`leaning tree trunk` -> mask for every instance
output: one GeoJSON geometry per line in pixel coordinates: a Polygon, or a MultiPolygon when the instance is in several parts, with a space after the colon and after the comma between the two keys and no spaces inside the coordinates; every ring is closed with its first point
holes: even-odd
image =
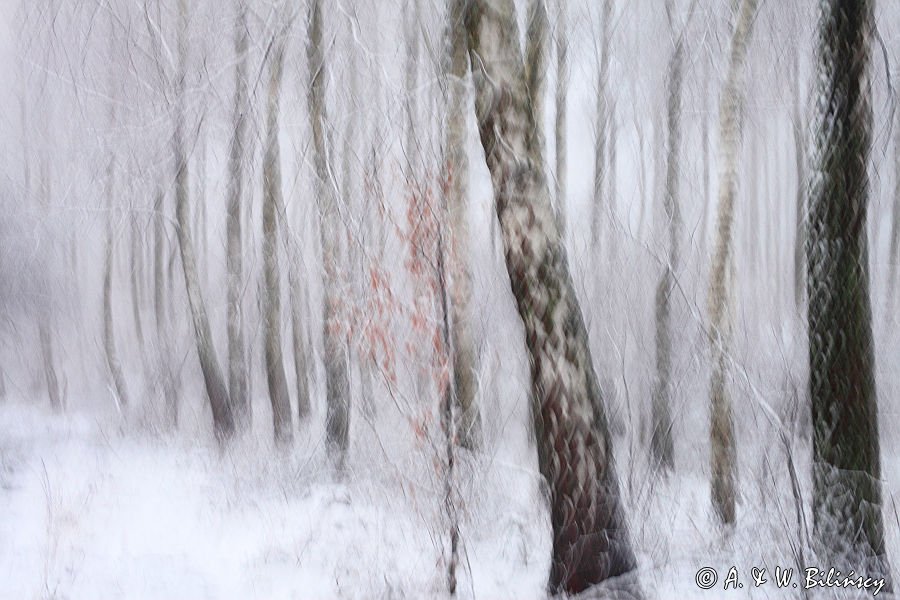
{"type": "Polygon", "coordinates": [[[458,405],[456,430],[461,446],[472,449],[477,446],[481,433],[480,410],[476,403],[477,383],[476,379],[477,359],[475,344],[471,329],[471,283],[468,212],[469,204],[469,178],[467,146],[467,89],[468,59],[467,34],[464,21],[464,0],[450,0],[448,30],[448,71],[449,103],[446,148],[450,184],[449,188],[448,209],[450,220],[450,240],[451,290],[450,315],[452,327],[452,370],[454,378],[455,396],[458,405]]]}
{"type": "Polygon", "coordinates": [[[247,389],[247,366],[243,319],[242,296],[243,281],[242,242],[242,212],[241,208],[244,179],[242,166],[246,151],[247,109],[248,111],[246,72],[248,41],[246,18],[246,8],[244,0],[238,0],[234,34],[234,45],[237,62],[235,73],[235,88],[233,114],[234,131],[231,140],[228,164],[229,179],[227,193],[226,249],[228,366],[229,396],[237,427],[246,428],[252,416],[247,389]]]}
{"type": "Polygon", "coordinates": [[[684,52],[684,35],[682,31],[678,36],[668,67],[667,112],[668,138],[666,176],[666,188],[664,196],[665,219],[668,225],[668,248],[666,261],[656,292],[656,360],[657,372],[651,407],[651,454],[655,463],[665,471],[671,470],[674,465],[671,406],[672,384],[671,378],[672,356],[672,295],[675,289],[675,275],[679,266],[679,240],[681,232],[681,218],[678,197],[679,184],[681,132],[680,128],[683,56],[684,52]]]}
{"type": "Polygon", "coordinates": [[[216,437],[221,441],[227,440],[234,432],[234,423],[230,400],[214,349],[208,317],[202,296],[192,238],[188,186],[188,171],[184,137],[185,119],[184,95],[187,46],[187,0],[179,0],[178,53],[177,99],[176,120],[172,144],[175,168],[175,185],[177,234],[181,257],[182,267],[195,336],[195,342],[211,409],[216,437]]]}
{"type": "Polygon", "coordinates": [[[469,3],[466,15],[471,61],[476,92],[476,112],[481,140],[491,176],[511,287],[525,330],[525,341],[531,361],[531,410],[541,472],[548,484],[553,534],[553,554],[548,585],[551,592],[577,593],[597,583],[634,570],[635,560],[626,526],[612,455],[612,442],[592,362],[583,318],[576,298],[542,166],[533,164],[528,148],[530,112],[513,0],[479,0],[469,3]]]}
{"type": "Polygon", "coordinates": [[[726,277],[732,260],[732,248],[734,205],[737,192],[738,166],[738,154],[742,139],[741,116],[744,103],[744,96],[741,88],[748,43],[756,10],[757,0],[741,0],[731,44],[729,68],[720,103],[720,130],[721,150],[719,184],[719,202],[716,245],[711,272],[708,309],[710,316],[710,339],[712,352],[711,401],[711,429],[712,499],[715,511],[722,522],[732,525],[735,521],[736,454],[732,408],[726,389],[727,357],[730,325],[728,321],[729,293],[726,277]]]}
{"type": "Polygon", "coordinates": [[[284,58],[284,36],[280,33],[275,41],[270,69],[266,146],[263,167],[264,188],[262,212],[263,230],[263,266],[265,287],[263,302],[264,342],[267,382],[272,409],[275,441],[281,444],[289,444],[293,438],[290,398],[283,363],[281,339],[281,302],[280,277],[278,261],[278,218],[277,209],[282,203],[281,177],[279,143],[279,100],[284,58]]]}
{"type": "Polygon", "coordinates": [[[339,224],[336,198],[328,161],[327,135],[326,88],[322,9],[321,0],[312,0],[309,21],[307,55],[310,78],[308,100],[313,138],[313,160],[316,173],[316,194],[319,204],[322,257],[325,274],[324,291],[324,354],[326,378],[326,442],[334,453],[339,468],[343,467],[349,443],[350,410],[349,399],[349,379],[347,361],[340,324],[338,279],[339,239],[338,232],[339,224]]]}
{"type": "Polygon", "coordinates": [[[807,277],[810,389],[813,428],[813,498],[814,536],[829,564],[854,565],[859,573],[875,578],[891,578],[886,556],[881,504],[879,441],[870,300],[866,220],[869,197],[867,168],[871,142],[872,118],[869,81],[870,43],[873,26],[873,2],[866,0],[822,0],[819,31],[817,111],[812,184],[808,201],[807,277]]]}

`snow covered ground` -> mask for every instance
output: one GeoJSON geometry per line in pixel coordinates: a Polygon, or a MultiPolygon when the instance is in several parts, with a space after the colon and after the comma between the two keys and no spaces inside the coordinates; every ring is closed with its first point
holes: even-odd
{"type": "MultiPolygon", "coordinates": [[[[357,465],[348,485],[334,481],[315,447],[299,447],[286,459],[270,448],[249,448],[250,440],[222,454],[212,445],[190,444],[181,437],[139,434],[78,415],[55,416],[22,403],[10,402],[0,408],[0,598],[11,600],[36,598],[113,599],[431,598],[444,596],[439,518],[421,484],[385,471],[364,471],[357,465]]],[[[791,547],[798,523],[787,485],[782,496],[764,494],[772,482],[761,481],[758,494],[751,479],[744,487],[738,530],[726,536],[714,527],[709,508],[707,479],[688,473],[661,484],[623,479],[644,589],[655,598],[759,598],[802,597],[802,590],[779,590],[770,577],[776,565],[796,566],[791,547]],[[700,590],[693,580],[700,567],[716,568],[720,581],[714,590],[700,590]],[[731,565],[737,566],[744,588],[726,593],[720,589],[731,565]],[[752,567],[767,567],[769,582],[755,588],[749,575],[752,567]]],[[[549,523],[538,499],[535,473],[500,460],[478,465],[479,481],[464,495],[463,552],[459,598],[541,599],[549,563],[549,523]]],[[[885,512],[891,555],[900,555],[895,496],[899,493],[897,477],[887,481],[885,512]]],[[[472,482],[476,469],[463,469],[460,480],[472,482]]],[[[771,477],[781,478],[781,465],[769,468],[771,477]]],[[[884,470],[894,474],[900,466],[895,459],[884,470]]]]}

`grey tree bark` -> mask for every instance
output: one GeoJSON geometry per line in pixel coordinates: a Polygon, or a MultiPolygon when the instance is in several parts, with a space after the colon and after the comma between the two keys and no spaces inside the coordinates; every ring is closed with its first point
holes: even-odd
{"type": "Polygon", "coordinates": [[[555,156],[556,160],[555,173],[556,188],[555,192],[556,208],[561,233],[564,238],[567,226],[566,203],[567,138],[566,134],[567,122],[567,95],[569,74],[568,69],[567,0],[558,0],[558,6],[555,41],[557,62],[555,108],[555,156]]]}
{"type": "Polygon", "coordinates": [[[234,26],[234,48],[237,61],[235,73],[235,85],[233,115],[234,130],[230,144],[228,164],[227,214],[226,225],[227,316],[229,398],[237,427],[243,429],[247,427],[252,417],[247,387],[247,363],[243,313],[242,290],[244,283],[242,251],[242,204],[244,189],[243,163],[246,153],[247,121],[247,63],[248,35],[246,17],[246,5],[244,0],[236,0],[237,13],[234,26]]]}
{"type": "Polygon", "coordinates": [[[601,23],[601,53],[597,84],[597,101],[595,131],[595,155],[593,187],[594,204],[591,223],[591,239],[595,241],[600,240],[600,228],[603,211],[610,199],[605,197],[604,185],[607,174],[607,160],[608,128],[610,117],[607,83],[608,77],[611,33],[612,0],[602,0],[601,23]]]}
{"type": "MultiPolygon", "coordinates": [[[[672,391],[671,371],[672,365],[672,297],[675,287],[675,276],[680,264],[679,242],[682,228],[679,194],[681,127],[682,78],[684,51],[684,31],[676,33],[675,47],[669,62],[667,80],[667,125],[668,131],[666,177],[664,200],[665,221],[668,226],[668,244],[666,259],[656,292],[656,363],[657,371],[651,406],[651,454],[655,463],[666,472],[674,467],[674,451],[672,435],[671,399],[672,391]]],[[[672,1],[666,4],[671,26],[672,1]]]]}
{"type": "Polygon", "coordinates": [[[635,562],[620,500],[606,415],[593,367],[583,318],[576,298],[542,166],[533,164],[528,149],[530,106],[513,0],[479,0],[469,3],[466,16],[480,136],[492,182],[508,274],[525,333],[526,346],[531,362],[531,408],[540,471],[548,483],[553,540],[553,554],[548,588],[553,593],[578,593],[597,583],[633,571],[635,562]]]}
{"type": "Polygon", "coordinates": [[[188,181],[188,164],[185,148],[185,76],[187,56],[187,0],[179,0],[178,49],[178,72],[176,78],[176,95],[178,104],[175,114],[175,129],[172,143],[175,168],[175,185],[177,233],[184,279],[187,292],[193,327],[196,347],[212,412],[214,429],[217,439],[224,442],[233,434],[235,425],[229,396],[213,345],[209,321],[201,291],[191,229],[188,181]]]}
{"type": "Polygon", "coordinates": [[[343,467],[349,443],[350,412],[348,367],[343,339],[339,332],[338,262],[340,258],[338,229],[340,225],[333,181],[331,174],[327,135],[328,121],[325,95],[326,91],[323,22],[321,0],[312,0],[308,24],[307,59],[310,79],[308,94],[309,112],[313,137],[313,159],[316,175],[315,187],[320,217],[320,237],[325,275],[324,288],[324,354],[326,378],[326,441],[335,455],[339,469],[343,467]]]}
{"type": "Polygon", "coordinates": [[[446,158],[450,184],[449,189],[448,210],[450,218],[450,314],[452,334],[452,369],[457,406],[458,404],[456,430],[460,445],[470,449],[478,447],[482,431],[480,410],[476,403],[477,385],[477,353],[471,329],[472,314],[471,305],[472,288],[471,277],[471,254],[469,248],[470,235],[468,218],[469,200],[469,169],[467,149],[468,65],[467,33],[464,20],[465,0],[449,0],[447,80],[449,88],[449,99],[446,146],[446,158]]]}
{"type": "Polygon", "coordinates": [[[281,339],[281,301],[280,274],[278,262],[278,208],[282,203],[282,189],[279,142],[279,115],[280,91],[284,60],[285,32],[279,32],[272,45],[268,97],[268,110],[266,134],[266,144],[263,168],[264,185],[262,213],[264,292],[263,302],[264,348],[268,389],[273,415],[274,434],[276,442],[287,445],[293,440],[293,434],[290,398],[283,363],[281,339]]]}
{"type": "MultiPolygon", "coordinates": [[[[115,173],[115,156],[111,155],[107,163],[106,180],[107,211],[105,248],[104,257],[104,273],[102,294],[103,298],[103,338],[107,363],[113,382],[117,403],[120,409],[129,404],[129,398],[126,381],[120,365],[116,344],[112,308],[113,242],[114,234],[112,220],[115,173]]],[[[114,114],[111,110],[111,125],[115,122],[114,114]]]]}
{"type": "Polygon", "coordinates": [[[720,102],[720,140],[719,204],[715,251],[710,279],[708,307],[710,318],[710,341],[712,352],[711,398],[711,429],[712,501],[717,515],[723,523],[733,524],[735,520],[736,455],[732,406],[726,388],[728,344],[730,336],[729,291],[726,279],[732,260],[733,219],[738,177],[738,155],[742,139],[741,115],[744,104],[742,85],[748,43],[756,10],[757,0],[740,0],[730,51],[729,66],[720,102]]]}
{"type": "Polygon", "coordinates": [[[881,509],[882,503],[877,401],[875,382],[866,224],[869,198],[868,164],[872,141],[871,86],[869,76],[874,2],[867,0],[820,0],[815,133],[812,182],[808,201],[807,292],[811,410],[813,427],[813,496],[814,538],[823,559],[856,567],[856,571],[869,577],[887,579],[886,590],[891,588],[881,509]]]}

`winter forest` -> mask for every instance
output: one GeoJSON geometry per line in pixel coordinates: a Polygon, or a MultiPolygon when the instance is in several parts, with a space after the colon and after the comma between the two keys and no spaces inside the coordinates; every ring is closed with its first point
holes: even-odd
{"type": "Polygon", "coordinates": [[[0,323],[0,599],[476,599],[889,598],[896,589],[900,546],[900,273],[900,4],[886,0],[1,0],[0,10],[0,323]]]}

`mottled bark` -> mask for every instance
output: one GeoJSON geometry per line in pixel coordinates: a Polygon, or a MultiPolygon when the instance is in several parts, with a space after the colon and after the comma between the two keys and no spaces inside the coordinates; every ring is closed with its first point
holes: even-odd
{"type": "Polygon", "coordinates": [[[446,146],[446,158],[449,175],[449,188],[448,209],[450,220],[450,312],[452,335],[452,372],[454,380],[455,399],[458,404],[456,430],[461,446],[472,449],[479,445],[481,433],[481,415],[475,400],[478,388],[476,377],[477,355],[471,328],[472,315],[471,304],[472,293],[469,218],[469,167],[467,150],[468,66],[467,34],[464,19],[465,0],[449,0],[448,49],[447,73],[449,98],[446,146]]]}
{"type": "Polygon", "coordinates": [[[228,373],[229,397],[237,427],[246,428],[252,417],[247,386],[247,363],[243,313],[242,290],[244,285],[242,239],[242,206],[244,191],[243,161],[246,155],[247,119],[248,104],[247,97],[247,60],[248,38],[246,18],[246,6],[244,0],[237,0],[237,14],[234,26],[234,47],[236,59],[234,102],[232,119],[234,128],[230,144],[228,163],[228,175],[226,233],[228,373]]]}
{"type": "Polygon", "coordinates": [[[178,106],[175,115],[175,128],[172,144],[175,169],[175,186],[177,233],[183,273],[192,321],[197,352],[212,412],[215,435],[221,441],[226,441],[234,432],[234,421],[229,396],[214,349],[209,321],[201,291],[191,229],[188,181],[188,163],[185,151],[185,101],[185,74],[187,55],[187,0],[179,0],[178,53],[178,73],[176,81],[176,88],[178,106]]]}
{"type": "Polygon", "coordinates": [[[820,5],[818,66],[813,174],[808,207],[808,239],[806,243],[810,388],[813,428],[813,497],[814,537],[822,557],[832,564],[852,565],[862,575],[887,578],[890,589],[890,570],[886,555],[883,524],[877,400],[875,383],[866,223],[870,191],[867,170],[872,141],[871,89],[869,75],[874,3],[868,0],[821,0],[820,5]]]}
{"type": "Polygon", "coordinates": [[[283,70],[285,41],[282,33],[278,35],[279,39],[274,40],[271,56],[265,153],[263,168],[264,184],[262,214],[264,292],[263,297],[264,345],[267,381],[273,416],[274,434],[276,442],[289,445],[293,438],[292,420],[290,400],[283,363],[281,340],[281,303],[280,274],[278,262],[278,208],[282,203],[282,190],[279,143],[279,118],[280,88],[283,70]]]}
{"type": "Polygon", "coordinates": [[[726,389],[728,343],[730,334],[728,270],[732,261],[734,206],[737,193],[738,173],[738,155],[742,139],[741,114],[744,106],[743,79],[747,48],[758,0],[741,0],[731,43],[729,65],[719,111],[720,120],[719,201],[715,251],[713,259],[708,300],[710,342],[712,351],[711,402],[711,430],[712,500],[716,514],[723,523],[734,524],[735,517],[736,454],[732,405],[726,389]]]}
{"type": "Polygon", "coordinates": [[[349,379],[344,339],[341,334],[338,261],[340,260],[339,230],[340,225],[333,182],[330,172],[327,133],[326,89],[323,23],[321,0],[312,0],[308,25],[307,59],[310,78],[308,94],[309,113],[313,138],[313,160],[316,176],[315,188],[320,218],[319,228],[324,270],[324,355],[326,379],[326,441],[335,456],[339,468],[343,467],[349,443],[350,409],[349,394],[349,379]]]}
{"type": "Polygon", "coordinates": [[[553,535],[553,555],[548,586],[551,593],[576,593],[606,579],[630,572],[636,565],[620,501],[607,420],[591,358],[584,321],[577,301],[542,167],[531,162],[528,150],[528,124],[532,123],[513,1],[509,0],[480,0],[470,3],[467,12],[470,54],[476,93],[476,112],[480,135],[491,177],[511,288],[524,326],[526,345],[531,364],[531,408],[540,471],[548,484],[553,535]]]}

